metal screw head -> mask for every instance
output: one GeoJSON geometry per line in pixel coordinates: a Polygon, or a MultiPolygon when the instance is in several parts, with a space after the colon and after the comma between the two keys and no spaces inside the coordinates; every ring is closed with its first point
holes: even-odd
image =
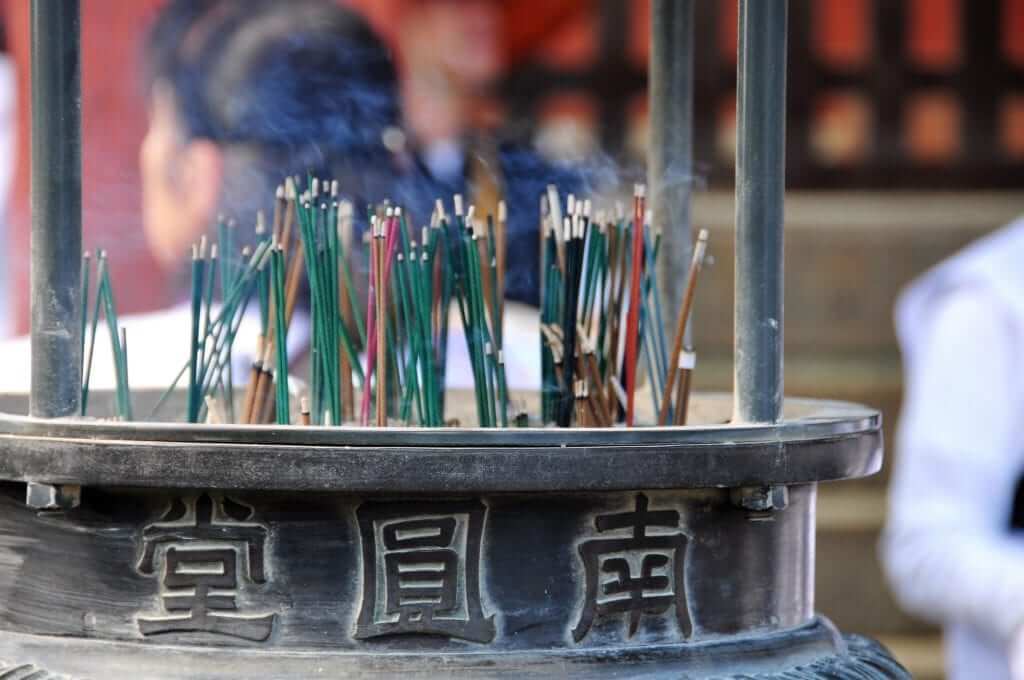
{"type": "Polygon", "coordinates": [[[743,487],[730,490],[730,500],[736,507],[755,512],[762,512],[785,509],[788,504],[788,487],[780,485],[767,486],[743,487]]]}
{"type": "Polygon", "coordinates": [[[67,510],[79,507],[81,500],[81,485],[54,485],[32,482],[28,482],[26,489],[26,505],[31,508],[41,510],[67,510]]]}

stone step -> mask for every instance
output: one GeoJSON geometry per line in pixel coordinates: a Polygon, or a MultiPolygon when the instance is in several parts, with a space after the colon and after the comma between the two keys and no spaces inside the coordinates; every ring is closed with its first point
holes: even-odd
{"type": "MultiPolygon", "coordinates": [[[[1024,193],[881,193],[793,192],[786,196],[785,296],[786,352],[805,350],[837,352],[894,352],[895,340],[892,324],[892,305],[900,290],[913,278],[970,241],[1024,214],[1024,193]]],[[[702,276],[695,309],[695,339],[698,351],[723,353],[732,347],[733,249],[734,200],[731,192],[697,193],[693,209],[693,224],[710,230],[710,252],[715,259],[702,276]]]]}

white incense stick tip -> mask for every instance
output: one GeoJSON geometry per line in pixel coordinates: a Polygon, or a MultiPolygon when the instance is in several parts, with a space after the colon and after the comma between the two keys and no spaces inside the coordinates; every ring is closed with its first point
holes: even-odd
{"type": "Polygon", "coordinates": [[[211,247],[210,254],[210,258],[213,259],[217,259],[218,253],[218,248],[217,244],[213,244],[211,247]]]}
{"type": "Polygon", "coordinates": [[[401,207],[399,206],[395,206],[394,210],[394,214],[396,217],[400,217],[402,213],[401,207]]]}
{"type": "Polygon", "coordinates": [[[339,193],[340,189],[340,185],[338,180],[332,180],[330,186],[330,195],[333,197],[337,197],[339,193]]]}
{"type": "Polygon", "coordinates": [[[472,225],[474,220],[475,210],[475,205],[470,205],[466,212],[465,220],[468,225],[472,225]]]}
{"type": "Polygon", "coordinates": [[[207,251],[208,245],[207,237],[204,235],[200,238],[199,253],[200,258],[205,259],[207,251]]]}
{"type": "Polygon", "coordinates": [[[285,181],[285,197],[289,200],[295,200],[297,195],[295,183],[292,177],[288,177],[285,181]]]}
{"type": "Polygon", "coordinates": [[[442,200],[439,198],[435,200],[435,213],[439,219],[445,219],[445,212],[442,200]]]}
{"type": "Polygon", "coordinates": [[[305,415],[310,413],[310,405],[308,397],[300,397],[300,409],[301,413],[305,415]]]}
{"type": "Polygon", "coordinates": [[[701,229],[698,235],[698,239],[694,249],[694,253],[693,255],[694,259],[698,264],[699,267],[703,262],[707,248],[709,234],[706,229],[701,229]]]}
{"type": "Polygon", "coordinates": [[[583,215],[589,219],[592,213],[592,202],[590,199],[586,199],[583,204],[583,215]]]}
{"type": "Polygon", "coordinates": [[[506,204],[504,200],[499,200],[497,208],[497,218],[499,222],[507,222],[507,208],[506,204]]]}
{"type": "Polygon", "coordinates": [[[453,198],[454,207],[455,213],[458,217],[463,215],[463,198],[461,194],[455,194],[453,198]]]}
{"type": "Polygon", "coordinates": [[[319,193],[319,180],[313,177],[311,185],[311,194],[313,198],[318,197],[319,193]]]}
{"type": "Polygon", "coordinates": [[[284,200],[285,196],[285,189],[283,185],[278,185],[275,192],[275,197],[279,200],[284,200]]]}
{"type": "Polygon", "coordinates": [[[567,213],[572,214],[575,212],[576,204],[576,200],[574,194],[569,194],[567,198],[567,213]]]}
{"type": "Polygon", "coordinates": [[[394,209],[390,206],[388,206],[385,210],[385,216],[390,218],[391,217],[392,217],[394,213],[394,209]]]}

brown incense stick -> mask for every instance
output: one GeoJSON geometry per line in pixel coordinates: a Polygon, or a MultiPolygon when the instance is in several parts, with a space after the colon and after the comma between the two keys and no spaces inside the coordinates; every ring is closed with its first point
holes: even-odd
{"type": "Polygon", "coordinates": [[[699,233],[692,257],[685,290],[681,301],[675,337],[673,343],[673,348],[668,367],[668,373],[662,395],[662,400],[658,418],[658,424],[663,426],[667,423],[669,410],[686,331],[690,316],[699,273],[701,269],[708,242],[708,233],[707,229],[701,229],[699,233]]]}
{"type": "Polygon", "coordinates": [[[575,414],[576,425],[579,427],[591,427],[589,416],[590,416],[588,404],[588,394],[585,380],[578,380],[574,382],[575,414]]]}
{"type": "Polygon", "coordinates": [[[261,334],[257,336],[256,350],[250,371],[249,379],[247,384],[243,402],[242,417],[242,423],[249,424],[253,422],[253,414],[256,394],[261,372],[263,347],[265,342],[264,336],[261,334]]]}
{"type": "Polygon", "coordinates": [[[261,361],[261,368],[257,383],[250,423],[253,424],[265,422],[265,417],[266,403],[268,399],[268,394],[272,394],[271,385],[273,380],[271,372],[271,364],[272,360],[271,343],[265,340],[264,354],[261,361]]]}
{"type": "Polygon", "coordinates": [[[687,423],[688,409],[692,373],[695,366],[696,356],[689,348],[681,354],[679,363],[680,377],[678,383],[676,399],[676,408],[674,413],[673,422],[674,425],[684,425],[687,423]]]}

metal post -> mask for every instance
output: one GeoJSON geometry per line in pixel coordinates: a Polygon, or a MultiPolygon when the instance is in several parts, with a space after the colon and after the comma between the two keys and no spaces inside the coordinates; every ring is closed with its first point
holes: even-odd
{"type": "Polygon", "coordinates": [[[693,184],[694,7],[694,0],[654,0],[651,9],[651,53],[649,65],[649,111],[650,131],[648,157],[648,180],[654,225],[663,229],[659,270],[659,286],[670,316],[665,321],[669,337],[674,331],[672,315],[679,309],[692,250],[691,221],[691,192],[693,184]]]}
{"type": "Polygon", "coordinates": [[[80,0],[31,0],[32,146],[31,319],[32,378],[30,412],[39,417],[59,417],[76,414],[80,403],[81,362],[80,330],[81,182],[80,0]]]}
{"type": "Polygon", "coordinates": [[[785,120],[787,0],[739,0],[739,43],[737,84],[736,231],[734,375],[735,419],[742,422],[774,422],[780,420],[783,394],[783,208],[785,184],[785,120]]]}

